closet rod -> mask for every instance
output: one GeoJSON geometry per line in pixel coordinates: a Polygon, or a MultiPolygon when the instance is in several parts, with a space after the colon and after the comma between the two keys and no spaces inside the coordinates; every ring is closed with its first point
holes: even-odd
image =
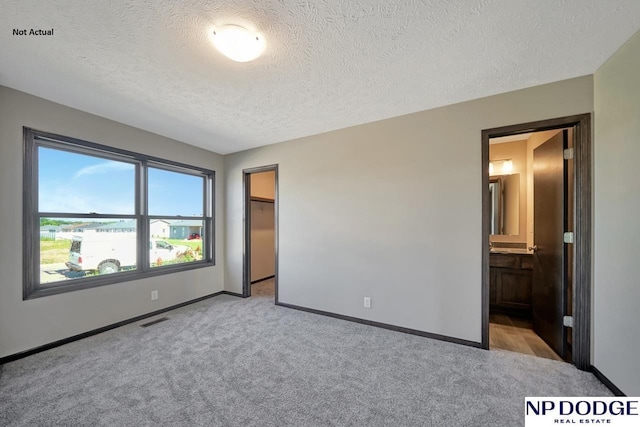
{"type": "Polygon", "coordinates": [[[252,201],[269,203],[273,203],[276,201],[273,199],[263,198],[259,197],[251,196],[250,200],[252,201]]]}

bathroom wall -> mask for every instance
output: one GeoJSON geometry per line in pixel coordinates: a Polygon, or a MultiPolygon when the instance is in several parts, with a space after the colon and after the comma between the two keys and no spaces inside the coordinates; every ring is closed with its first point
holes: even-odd
{"type": "MultiPolygon", "coordinates": [[[[517,209],[506,207],[505,210],[507,213],[516,214],[517,218],[511,220],[517,224],[517,233],[510,235],[490,235],[490,242],[526,242],[526,222],[527,200],[527,147],[526,140],[494,144],[490,144],[489,151],[489,161],[493,160],[512,159],[513,167],[511,174],[519,174],[519,194],[517,198],[517,209]]],[[[497,168],[492,176],[500,175],[503,173],[497,168]]],[[[507,197],[508,200],[514,201],[513,197],[507,197]]]]}

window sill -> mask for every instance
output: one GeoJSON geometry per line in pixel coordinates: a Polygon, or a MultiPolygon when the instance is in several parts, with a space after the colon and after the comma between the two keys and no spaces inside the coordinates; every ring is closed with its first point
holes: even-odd
{"type": "Polygon", "coordinates": [[[82,278],[61,282],[55,282],[26,289],[22,300],[27,300],[66,293],[103,286],[153,277],[211,267],[217,265],[212,261],[196,261],[185,265],[171,265],[155,267],[142,271],[135,271],[116,273],[107,275],[82,278]]]}

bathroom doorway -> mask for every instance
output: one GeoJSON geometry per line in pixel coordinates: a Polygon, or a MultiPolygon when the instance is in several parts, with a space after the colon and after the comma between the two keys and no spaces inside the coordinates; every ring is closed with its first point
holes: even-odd
{"type": "Polygon", "coordinates": [[[263,298],[270,298],[277,302],[277,266],[277,246],[278,202],[277,196],[278,168],[276,164],[262,167],[243,170],[244,193],[244,240],[243,263],[243,297],[256,296],[263,298]]]}
{"type": "MultiPolygon", "coordinates": [[[[572,127],[545,131],[491,138],[489,144],[489,187],[491,204],[490,245],[490,263],[489,348],[507,350],[557,360],[570,360],[571,344],[563,324],[563,315],[571,315],[571,306],[567,304],[571,290],[571,280],[565,280],[571,277],[571,261],[565,258],[571,253],[563,246],[562,237],[566,219],[573,217],[572,204],[566,203],[574,198],[571,180],[565,178],[563,150],[572,146],[572,127]],[[537,245],[545,247],[544,256],[538,256],[537,245]]],[[[566,166],[572,166],[572,161],[568,158],[566,166]]]]}
{"type": "Polygon", "coordinates": [[[590,184],[590,114],[486,130],[482,132],[483,164],[483,209],[482,348],[499,348],[572,362],[580,369],[590,369],[590,239],[591,235],[590,184]]]}

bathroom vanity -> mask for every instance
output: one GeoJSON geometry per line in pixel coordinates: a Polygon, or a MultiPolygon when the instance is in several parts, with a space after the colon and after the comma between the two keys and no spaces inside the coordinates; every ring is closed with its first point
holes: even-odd
{"type": "Polygon", "coordinates": [[[532,309],[532,282],[533,256],[525,250],[505,249],[492,249],[490,253],[490,308],[492,312],[498,312],[523,317],[531,317],[532,309]]]}

